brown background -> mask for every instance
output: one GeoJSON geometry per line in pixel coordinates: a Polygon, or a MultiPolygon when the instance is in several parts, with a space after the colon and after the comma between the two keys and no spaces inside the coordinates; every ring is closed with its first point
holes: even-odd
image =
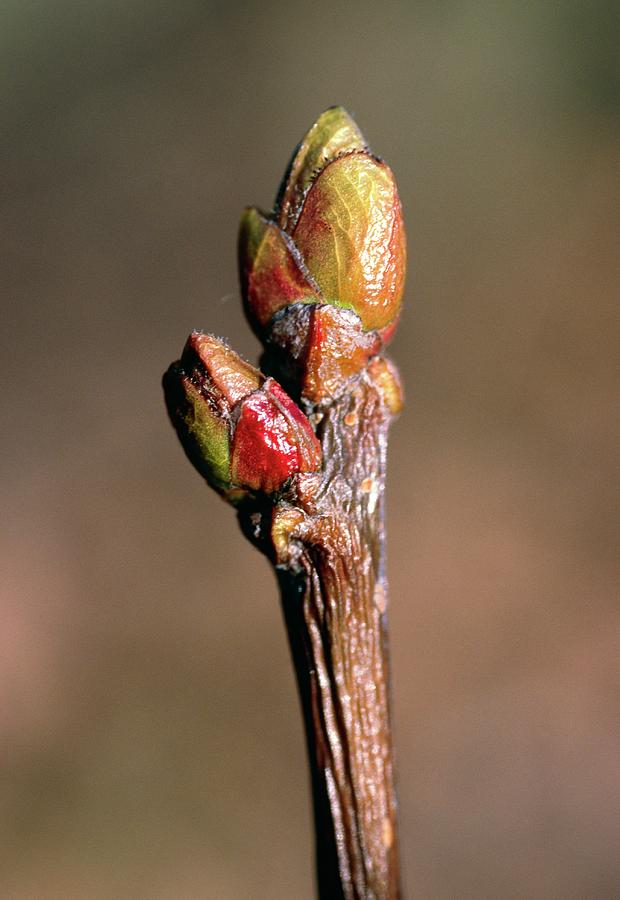
{"type": "Polygon", "coordinates": [[[315,4],[113,0],[4,1],[0,25],[2,112],[2,625],[0,633],[0,897],[12,900],[200,900],[308,900],[313,893],[309,803],[301,725],[273,578],[265,561],[240,538],[233,513],[191,471],[164,416],[159,377],[194,326],[225,335],[251,359],[258,352],[237,302],[235,243],[239,211],[250,202],[269,207],[292,147],[324,106],[344,103],[398,176],[412,250],[406,313],[392,352],[404,374],[409,404],[392,434],[389,486],[391,626],[403,852],[408,896],[426,900],[595,900],[620,897],[620,615],[615,534],[620,191],[617,3],[432,2],[315,4]]]}

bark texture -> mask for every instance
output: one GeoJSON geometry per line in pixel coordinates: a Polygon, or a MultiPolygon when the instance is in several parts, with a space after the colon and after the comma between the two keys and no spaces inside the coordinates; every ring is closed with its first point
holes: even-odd
{"type": "Polygon", "coordinates": [[[394,900],[400,896],[394,770],[391,737],[386,623],[387,587],[385,570],[384,493],[387,433],[391,415],[383,393],[367,372],[363,372],[343,395],[319,413],[310,413],[323,448],[324,470],[320,475],[298,476],[270,514],[244,510],[245,528],[275,562],[280,580],[283,608],[302,703],[312,775],[319,891],[321,897],[351,900],[394,900]]]}

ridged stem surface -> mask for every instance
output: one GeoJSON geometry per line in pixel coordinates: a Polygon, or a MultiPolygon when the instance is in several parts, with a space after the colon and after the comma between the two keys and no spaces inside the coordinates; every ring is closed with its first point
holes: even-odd
{"type": "Polygon", "coordinates": [[[387,432],[391,416],[378,389],[366,373],[362,373],[348,392],[326,409],[316,428],[325,460],[323,474],[299,479],[296,490],[275,506],[272,517],[262,516],[262,544],[273,547],[281,586],[283,608],[303,709],[312,775],[319,893],[322,900],[395,900],[400,897],[395,793],[389,705],[389,681],[386,629],[387,586],[385,573],[384,492],[387,432]]]}

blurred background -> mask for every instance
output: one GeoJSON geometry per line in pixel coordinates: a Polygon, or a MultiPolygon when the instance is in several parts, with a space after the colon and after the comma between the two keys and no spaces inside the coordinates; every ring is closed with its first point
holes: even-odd
{"type": "Polygon", "coordinates": [[[280,2],[226,4],[207,0],[4,0],[0,13],[3,417],[0,672],[0,897],[12,900],[239,900],[313,898],[311,819],[302,727],[273,574],[238,531],[234,515],[191,470],[165,417],[159,377],[195,326],[227,337],[252,360],[259,348],[242,319],[236,273],[236,229],[243,205],[270,206],[291,150],[326,105],[343,104],[355,115],[372,146],[395,170],[406,215],[411,258],[406,311],[391,352],[404,375],[409,405],[392,432],[388,494],[394,703],[406,896],[426,900],[598,900],[620,897],[620,616],[615,515],[617,505],[620,171],[619,5],[608,0],[551,3],[423,2],[294,5],[280,2]]]}

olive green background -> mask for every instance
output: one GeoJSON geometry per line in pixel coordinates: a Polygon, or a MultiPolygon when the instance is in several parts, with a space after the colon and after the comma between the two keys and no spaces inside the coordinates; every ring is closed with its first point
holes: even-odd
{"type": "Polygon", "coordinates": [[[238,299],[235,246],[239,213],[245,204],[270,205],[292,148],[323,107],[343,103],[396,173],[407,220],[411,261],[404,318],[391,352],[403,373],[409,403],[392,432],[388,494],[394,706],[406,896],[420,900],[610,900],[620,895],[620,618],[616,524],[617,492],[620,173],[619,6],[611,2],[222,3],[161,0],[5,0],[0,11],[3,412],[0,673],[0,896],[5,900],[309,900],[313,895],[310,809],[301,724],[272,572],[238,532],[235,516],[191,471],[165,418],[159,378],[194,326],[214,331],[254,360],[258,346],[244,323],[238,299]]]}

